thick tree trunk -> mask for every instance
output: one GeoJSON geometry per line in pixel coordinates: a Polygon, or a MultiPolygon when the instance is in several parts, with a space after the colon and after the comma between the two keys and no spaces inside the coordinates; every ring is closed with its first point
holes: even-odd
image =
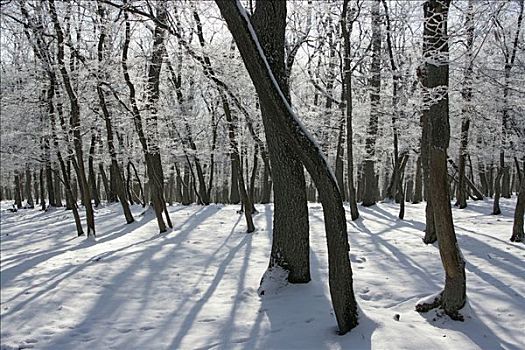
{"type": "Polygon", "coordinates": [[[433,203],[433,212],[441,259],[445,272],[445,286],[439,297],[430,304],[420,304],[415,308],[422,313],[440,305],[452,319],[463,320],[463,316],[458,312],[465,305],[466,293],[465,263],[462,257],[455,235],[448,189],[447,150],[450,138],[448,95],[449,77],[448,54],[447,19],[450,0],[427,0],[424,5],[425,20],[424,25],[424,44],[423,53],[426,60],[422,82],[424,87],[428,89],[445,89],[439,101],[431,101],[428,109],[423,112],[429,118],[431,127],[430,144],[430,190],[433,203]]]}
{"type": "MultiPolygon", "coordinates": [[[[288,281],[292,283],[306,283],[310,281],[309,246],[309,229],[306,190],[306,184],[302,162],[298,159],[282,131],[271,120],[271,112],[265,104],[261,104],[261,110],[270,159],[274,192],[274,207],[273,236],[272,247],[268,272],[278,265],[288,271],[288,281]]],[[[285,50],[286,3],[277,1],[257,1],[255,13],[252,18],[253,25],[274,76],[288,101],[290,101],[284,54],[285,50]]]]}
{"type": "Polygon", "coordinates": [[[328,247],[329,277],[330,290],[335,314],[341,335],[346,333],[357,325],[357,307],[352,285],[352,272],[348,254],[349,248],[346,226],[345,213],[337,183],[318,147],[299,123],[277,82],[267,61],[247,14],[237,1],[216,1],[224,18],[234,38],[259,97],[261,104],[272,118],[268,121],[272,128],[283,130],[287,140],[295,153],[301,160],[314,180],[319,191],[323,207],[328,247]]]}

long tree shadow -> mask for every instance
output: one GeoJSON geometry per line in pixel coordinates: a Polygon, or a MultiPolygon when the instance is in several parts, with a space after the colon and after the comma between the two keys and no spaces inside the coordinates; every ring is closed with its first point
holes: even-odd
{"type": "MultiPolygon", "coordinates": [[[[179,226],[180,230],[176,232],[171,232],[165,235],[156,235],[140,241],[92,257],[85,263],[79,266],[58,281],[53,282],[55,284],[88,266],[90,262],[105,263],[112,262],[110,258],[124,252],[134,247],[156,242],[155,244],[151,244],[140,251],[127,252],[126,256],[137,255],[122,271],[112,278],[109,284],[112,288],[105,287],[97,300],[86,314],[83,320],[70,331],[53,340],[47,347],[51,350],[56,348],[58,344],[62,344],[77,332],[90,329],[99,319],[108,320],[120,309],[124,300],[119,297],[119,291],[133,282],[133,277],[137,275],[137,271],[141,269],[147,264],[152,264],[152,257],[157,254],[162,246],[173,245],[177,248],[181,242],[185,240],[188,234],[195,229],[196,225],[217,212],[214,208],[203,207],[179,226]],[[174,233],[173,237],[169,236],[174,233]]],[[[156,274],[165,265],[167,260],[173,258],[173,250],[165,254],[164,258],[156,261],[149,271],[148,275],[141,279],[139,288],[144,292],[151,292],[151,285],[156,274]]],[[[141,307],[137,312],[139,317],[143,310],[147,308],[149,303],[156,301],[142,297],[141,307]]],[[[111,331],[111,327],[104,327],[105,333],[101,332],[96,335],[96,339],[104,339],[104,335],[111,331]]],[[[133,340],[123,339],[123,342],[130,342],[129,346],[119,345],[125,348],[134,348],[133,340]]],[[[49,291],[49,287],[40,293],[40,297],[49,291]]],[[[132,330],[123,329],[117,331],[125,333],[132,330]]],[[[93,345],[100,348],[103,344],[93,345]]]]}
{"type": "MultiPolygon", "coordinates": [[[[224,276],[224,273],[231,262],[239,250],[245,245],[250,244],[252,237],[252,235],[247,234],[236,246],[230,249],[230,251],[226,257],[221,263],[218,268],[215,276],[205,293],[193,306],[186,315],[177,333],[169,345],[169,349],[175,349],[179,348],[183,339],[191,328],[201,310],[213,294],[224,276]]],[[[179,312],[180,308],[172,314],[172,318],[176,317],[179,312]]]]}
{"type": "Polygon", "coordinates": [[[143,218],[143,220],[138,220],[130,224],[121,223],[118,230],[112,230],[110,234],[105,234],[95,242],[89,241],[82,238],[84,237],[74,237],[64,241],[61,245],[50,251],[36,252],[29,255],[19,255],[19,259],[12,260],[9,267],[1,271],[0,278],[2,287],[4,287],[16,277],[22,274],[40,264],[48,260],[67,252],[72,252],[86,248],[96,244],[101,244],[121,237],[133,231],[138,229],[149,222],[152,218],[143,218]],[[79,240],[79,244],[75,246],[71,246],[69,243],[74,240],[79,240]]]}

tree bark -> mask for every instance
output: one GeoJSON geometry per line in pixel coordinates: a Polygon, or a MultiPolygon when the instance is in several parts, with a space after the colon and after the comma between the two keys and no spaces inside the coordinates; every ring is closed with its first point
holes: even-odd
{"type": "Polygon", "coordinates": [[[259,96],[260,102],[272,117],[269,121],[275,128],[279,128],[285,132],[286,139],[292,146],[295,153],[301,160],[316,183],[323,206],[325,226],[328,246],[329,278],[330,289],[334,311],[341,335],[347,332],[357,325],[357,307],[352,285],[352,271],[348,254],[349,248],[346,226],[345,212],[336,180],[333,176],[328,165],[319,148],[296,118],[269,65],[248,16],[240,4],[234,0],[228,1],[216,1],[222,15],[225,19],[237,45],[249,74],[259,96]]]}
{"type": "Polygon", "coordinates": [[[84,165],[81,130],[80,129],[80,108],[77,96],[71,84],[70,77],[64,62],[64,36],[57,14],[54,0],[48,0],[51,17],[57,37],[57,44],[58,50],[57,59],[64,86],[68,95],[70,104],[70,121],[73,132],[73,140],[75,152],[77,159],[77,165],[75,169],[77,173],[77,178],[81,187],[83,197],[83,201],[86,211],[86,219],[88,230],[87,237],[96,237],[95,228],[94,214],[92,206],[90,193],[84,165]]]}
{"type": "Polygon", "coordinates": [[[512,233],[510,241],[515,242],[524,242],[524,226],[525,204],[525,182],[522,178],[520,187],[517,201],[514,216],[514,220],[512,233]]]}
{"type": "Polygon", "coordinates": [[[438,88],[440,94],[438,102],[434,98],[429,103],[429,107],[423,113],[427,115],[430,121],[430,190],[433,203],[433,212],[441,259],[445,272],[445,285],[444,289],[433,303],[417,305],[416,310],[422,312],[438,306],[442,307],[447,315],[456,320],[463,320],[463,316],[458,312],[464,306],[466,299],[466,289],[465,266],[455,235],[448,189],[447,150],[450,138],[448,89],[449,83],[449,77],[447,19],[450,0],[428,0],[423,4],[425,17],[423,36],[424,37],[423,54],[426,60],[423,75],[423,86],[433,92],[438,88]]]}
{"type": "MultiPolygon", "coordinates": [[[[268,271],[278,266],[288,271],[288,282],[293,283],[306,283],[310,281],[309,242],[309,228],[305,178],[302,162],[297,158],[281,129],[271,122],[272,113],[265,104],[261,103],[261,111],[270,160],[274,193],[273,241],[268,271]]],[[[256,4],[256,8],[252,20],[253,25],[269,65],[286,99],[290,102],[288,80],[284,54],[285,50],[286,2],[280,1],[263,1],[259,0],[256,4]]]]}
{"type": "MultiPolygon", "coordinates": [[[[32,194],[31,183],[31,171],[29,167],[29,166],[26,167],[25,176],[26,185],[25,187],[27,204],[27,208],[32,209],[34,208],[34,203],[32,194]]],[[[36,187],[35,190],[36,192],[36,187]]]]}
{"type": "Polygon", "coordinates": [[[344,0],[341,18],[341,32],[343,37],[344,51],[344,56],[343,65],[344,69],[343,80],[343,85],[342,89],[344,94],[344,99],[346,106],[346,129],[347,163],[347,176],[348,200],[350,207],[352,220],[356,220],[359,216],[354,179],[353,137],[353,106],[352,83],[351,56],[351,43],[350,38],[352,30],[353,22],[348,27],[348,8],[349,0],[344,0]]]}
{"type": "Polygon", "coordinates": [[[372,16],[372,60],[370,70],[370,117],[367,130],[367,135],[365,145],[365,159],[363,163],[363,178],[364,182],[362,206],[370,206],[375,205],[378,185],[376,180],[375,167],[375,148],[378,131],[378,126],[380,110],[381,74],[381,37],[380,0],[374,0],[371,6],[372,16]]]}

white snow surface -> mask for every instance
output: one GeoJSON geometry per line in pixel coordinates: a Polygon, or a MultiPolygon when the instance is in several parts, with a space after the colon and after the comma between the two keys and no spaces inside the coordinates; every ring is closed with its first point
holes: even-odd
{"type": "Polygon", "coordinates": [[[104,206],[96,210],[97,242],[76,237],[72,214],[59,208],[45,213],[35,209],[11,213],[4,210],[11,203],[3,202],[1,216],[1,349],[334,349],[525,349],[525,245],[509,243],[515,200],[501,199],[502,216],[491,216],[491,201],[471,202],[466,210],[453,209],[456,231],[466,262],[468,303],[464,309],[465,322],[453,321],[436,310],[422,315],[414,310],[416,302],[423,297],[439,292],[443,285],[444,275],[436,245],[423,245],[424,204],[407,204],[404,222],[397,219],[397,205],[382,204],[369,208],[360,207],[362,218],[348,223],[355,292],[360,308],[359,326],[344,336],[337,335],[327,282],[327,253],[321,204],[310,204],[311,266],[312,280],[309,284],[283,286],[277,293],[260,297],[256,291],[267,266],[271,245],[272,205],[258,205],[259,214],[254,217],[257,232],[246,235],[243,216],[236,213],[238,206],[169,206],[174,229],[159,236],[153,213],[138,206],[132,207],[137,223],[126,225],[119,204],[104,206]]]}

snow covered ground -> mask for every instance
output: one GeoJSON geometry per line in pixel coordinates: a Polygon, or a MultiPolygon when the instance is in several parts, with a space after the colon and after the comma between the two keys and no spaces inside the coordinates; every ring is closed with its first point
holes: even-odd
{"type": "Polygon", "coordinates": [[[456,232],[466,260],[468,304],[464,311],[466,322],[456,322],[433,311],[426,314],[414,312],[416,300],[440,290],[444,277],[437,247],[424,245],[421,240],[424,223],[424,205],[407,205],[405,221],[396,220],[397,206],[385,203],[371,208],[359,207],[363,218],[348,224],[355,291],[360,307],[360,325],[345,336],[336,335],[336,324],[331,308],[327,283],[327,257],[321,205],[310,204],[312,282],[306,285],[285,286],[278,294],[261,298],[256,294],[260,279],[267,265],[271,239],[272,206],[257,206],[260,213],[255,216],[256,233],[246,235],[243,217],[236,213],[237,206],[174,206],[169,208],[175,228],[166,234],[158,235],[153,213],[136,206],[132,209],[138,222],[126,226],[118,204],[99,208],[96,214],[98,236],[96,244],[76,237],[71,213],[58,209],[44,214],[36,209],[1,213],[1,348],[74,349],[429,349],[525,349],[525,245],[509,243],[515,200],[502,200],[502,216],[489,216],[491,202],[470,202],[467,210],[454,209],[456,232]]]}

